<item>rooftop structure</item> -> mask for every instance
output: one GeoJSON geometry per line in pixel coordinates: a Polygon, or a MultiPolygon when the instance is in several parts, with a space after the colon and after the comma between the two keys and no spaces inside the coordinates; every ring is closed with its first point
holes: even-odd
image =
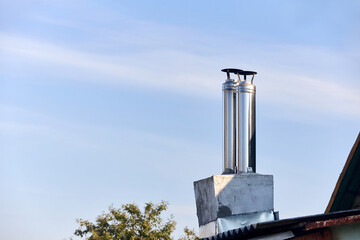
{"type": "Polygon", "coordinates": [[[325,212],[327,213],[346,210],[357,208],[360,208],[360,132],[352,148],[342,171],[336,185],[325,212]]]}
{"type": "Polygon", "coordinates": [[[265,239],[280,240],[284,239],[303,240],[313,240],[320,239],[324,240],[339,239],[360,239],[360,209],[351,210],[325,214],[321,214],[273,221],[255,224],[227,231],[217,235],[200,239],[203,240],[226,240],[265,239]]]}
{"type": "Polygon", "coordinates": [[[196,202],[198,220],[200,229],[200,237],[209,237],[233,229],[267,221],[272,221],[278,219],[278,213],[274,212],[274,200],[273,175],[264,175],[256,173],[256,113],[255,98],[256,88],[253,83],[256,72],[232,68],[227,68],[222,70],[228,76],[222,86],[223,94],[224,145],[223,166],[223,171],[221,175],[216,175],[194,182],[194,187],[196,202]],[[235,75],[234,79],[231,78],[231,74],[235,75]]]}
{"type": "Polygon", "coordinates": [[[221,70],[227,74],[227,78],[222,86],[223,92],[223,101],[224,139],[223,171],[221,175],[216,175],[194,182],[194,187],[198,220],[200,229],[199,234],[201,239],[206,240],[249,239],[274,239],[278,240],[285,239],[305,240],[322,239],[326,240],[335,239],[360,239],[360,188],[360,132],[349,155],[324,214],[308,216],[279,220],[279,213],[274,211],[274,198],[273,175],[256,174],[256,125],[255,98],[256,88],[253,82],[256,72],[230,68],[221,70]],[[230,74],[234,74],[238,78],[232,79],[230,74]],[[246,77],[250,75],[251,79],[246,77]]]}
{"type": "Polygon", "coordinates": [[[358,190],[360,185],[359,178],[360,172],[359,168],[360,162],[360,132],[350,152],[349,156],[341,173],[325,213],[321,214],[278,220],[263,222],[236,228],[208,237],[200,239],[203,240],[223,240],[264,239],[275,239],[280,240],[284,239],[303,240],[323,240],[360,239],[360,207],[358,204],[358,197],[359,195],[357,191],[352,191],[353,187],[358,190]]]}

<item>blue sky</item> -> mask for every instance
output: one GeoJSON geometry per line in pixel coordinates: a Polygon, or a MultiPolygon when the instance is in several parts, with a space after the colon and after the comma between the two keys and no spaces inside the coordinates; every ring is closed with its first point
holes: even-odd
{"type": "Polygon", "coordinates": [[[0,1],[0,239],[63,239],[71,236],[76,226],[75,218],[93,219],[110,205],[119,206],[124,203],[134,202],[140,205],[148,201],[167,200],[178,224],[178,234],[185,225],[196,228],[197,223],[192,182],[222,172],[222,115],[221,85],[226,76],[219,71],[226,66],[258,71],[255,81],[257,88],[257,164],[259,173],[274,174],[275,186],[275,207],[283,218],[323,212],[345,161],[359,131],[360,117],[360,85],[358,78],[360,71],[360,1],[85,1],[0,1]]]}

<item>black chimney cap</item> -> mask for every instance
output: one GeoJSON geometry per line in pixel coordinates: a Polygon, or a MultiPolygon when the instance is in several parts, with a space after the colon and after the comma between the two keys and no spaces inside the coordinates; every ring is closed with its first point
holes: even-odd
{"type": "Polygon", "coordinates": [[[223,72],[229,73],[240,74],[241,72],[245,72],[244,71],[240,69],[230,68],[226,68],[221,70],[223,72]]]}
{"type": "Polygon", "coordinates": [[[242,71],[237,74],[242,75],[246,75],[244,76],[249,75],[255,75],[258,73],[254,71],[242,71]]]}

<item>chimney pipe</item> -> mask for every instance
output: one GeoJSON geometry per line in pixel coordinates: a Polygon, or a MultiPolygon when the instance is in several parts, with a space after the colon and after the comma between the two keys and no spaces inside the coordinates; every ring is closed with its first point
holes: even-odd
{"type": "Polygon", "coordinates": [[[224,147],[223,158],[224,162],[223,169],[223,174],[228,174],[246,172],[256,172],[256,109],[255,98],[256,88],[253,84],[254,76],[258,73],[251,71],[244,71],[240,69],[229,68],[220,70],[227,73],[227,80],[222,84],[223,94],[223,117],[224,123],[223,127],[224,133],[223,141],[224,147]],[[231,79],[230,73],[237,75],[239,79],[231,79]],[[251,79],[246,77],[251,75],[251,79]]]}
{"type": "Polygon", "coordinates": [[[258,73],[251,71],[243,71],[238,73],[239,79],[239,83],[237,86],[238,112],[237,110],[238,118],[238,128],[237,126],[238,134],[238,146],[237,150],[238,172],[256,172],[256,119],[255,98],[256,88],[253,82],[254,76],[258,73]],[[251,79],[247,78],[248,75],[252,76],[251,79]],[[240,75],[242,75],[244,79],[240,79],[240,75]]]}
{"type": "Polygon", "coordinates": [[[223,69],[222,71],[227,73],[227,77],[226,81],[222,84],[223,98],[223,128],[224,132],[223,141],[224,146],[223,151],[223,159],[224,163],[223,168],[223,174],[232,174],[237,172],[236,163],[236,110],[237,106],[236,101],[236,88],[238,85],[238,80],[232,79],[230,77],[230,73],[238,73],[243,71],[239,69],[230,69],[223,69]]]}
{"type": "Polygon", "coordinates": [[[256,173],[255,144],[255,138],[256,134],[255,125],[255,94],[256,88],[253,84],[254,76],[258,73],[244,70],[228,68],[221,70],[227,74],[227,80],[222,84],[223,100],[223,117],[224,123],[223,148],[223,173],[220,175],[216,175],[194,182],[194,188],[198,221],[200,227],[199,232],[200,238],[216,239],[216,235],[221,236],[226,236],[226,232],[235,228],[245,228],[263,222],[278,220],[278,213],[274,212],[274,188],[272,175],[264,175],[256,173]],[[234,79],[231,79],[231,74],[235,74],[234,79]]]}

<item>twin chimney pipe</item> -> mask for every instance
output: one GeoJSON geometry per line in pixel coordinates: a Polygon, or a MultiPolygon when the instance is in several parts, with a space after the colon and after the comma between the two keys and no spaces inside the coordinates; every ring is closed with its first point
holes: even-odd
{"type": "Polygon", "coordinates": [[[250,71],[245,71],[238,69],[227,68],[222,70],[222,71],[227,73],[227,78],[223,85],[223,97],[224,139],[224,161],[223,174],[228,174],[246,172],[256,172],[256,125],[255,98],[256,88],[253,84],[253,80],[256,72],[250,71]],[[237,75],[238,79],[230,79],[230,73],[237,75]],[[252,76],[250,80],[247,76],[252,76]]]}

